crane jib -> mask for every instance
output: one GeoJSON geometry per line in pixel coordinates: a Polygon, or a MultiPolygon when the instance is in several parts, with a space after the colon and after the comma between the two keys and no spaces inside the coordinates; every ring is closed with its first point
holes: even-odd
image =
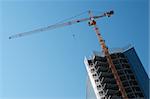
{"type": "MultiPolygon", "coordinates": [[[[26,32],[15,34],[9,37],[9,39],[17,38],[22,37],[24,36],[33,34],[45,31],[54,29],[66,26],[72,25],[73,24],[82,22],[90,20],[90,18],[84,18],[82,19],[74,20],[64,23],[60,23],[52,25],[49,25],[49,26],[37,29],[26,32]]],[[[112,11],[108,11],[110,12],[106,12],[101,15],[97,16],[93,16],[94,19],[96,19],[107,16],[108,17],[109,17],[115,12],[112,11]]]]}

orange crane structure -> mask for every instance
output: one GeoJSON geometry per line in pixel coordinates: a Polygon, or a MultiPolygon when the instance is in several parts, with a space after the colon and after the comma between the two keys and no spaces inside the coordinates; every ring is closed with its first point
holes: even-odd
{"type": "Polygon", "coordinates": [[[78,23],[86,21],[90,21],[88,22],[89,26],[93,26],[97,36],[99,42],[102,49],[103,53],[104,54],[106,58],[110,69],[113,74],[117,84],[120,92],[121,92],[121,95],[123,99],[128,99],[125,89],[118,74],[114,64],[113,63],[112,59],[111,58],[109,50],[106,45],[99,30],[99,29],[96,24],[96,19],[104,17],[111,17],[114,13],[114,11],[112,11],[106,12],[101,15],[93,16],[91,11],[89,11],[89,16],[91,17],[87,18],[80,19],[76,20],[73,20],[68,22],[57,24],[52,25],[45,27],[37,29],[27,32],[20,33],[10,36],[9,39],[12,39],[22,37],[27,35],[34,34],[40,32],[42,32],[48,30],[55,29],[61,27],[72,25],[78,23]]]}

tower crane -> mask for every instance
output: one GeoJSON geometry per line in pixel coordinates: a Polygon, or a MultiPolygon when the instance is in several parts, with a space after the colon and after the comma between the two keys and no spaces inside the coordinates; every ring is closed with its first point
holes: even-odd
{"type": "Polygon", "coordinates": [[[89,26],[93,26],[96,33],[96,35],[97,37],[103,52],[107,60],[109,67],[113,74],[119,89],[119,90],[121,93],[123,99],[128,99],[127,95],[125,91],[125,89],[118,74],[114,64],[113,63],[112,59],[111,58],[109,50],[106,45],[99,30],[99,29],[96,24],[96,19],[102,18],[105,17],[111,17],[114,13],[114,11],[109,11],[102,14],[101,15],[93,16],[91,11],[89,11],[89,16],[90,16],[89,18],[85,18],[76,20],[73,20],[68,22],[56,24],[41,28],[26,32],[16,34],[9,37],[9,39],[12,39],[22,37],[33,34],[40,32],[41,32],[54,29],[66,26],[72,25],[78,23],[80,23],[86,21],[90,21],[88,22],[89,26]]]}

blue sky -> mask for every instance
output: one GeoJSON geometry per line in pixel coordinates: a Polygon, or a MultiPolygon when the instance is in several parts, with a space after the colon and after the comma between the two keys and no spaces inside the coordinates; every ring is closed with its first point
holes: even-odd
{"type": "MultiPolygon", "coordinates": [[[[10,40],[9,41],[8,37],[13,34],[32,30],[41,27],[53,24],[65,19],[73,16],[80,13],[88,10],[92,10],[95,15],[101,14],[103,12],[111,10],[115,10],[115,14],[110,18],[103,18],[98,20],[97,23],[106,42],[109,48],[121,48],[126,46],[132,44],[135,48],[139,57],[147,72],[149,72],[148,65],[148,0],[121,0],[82,0],[84,1],[76,0],[26,0],[28,1],[22,0],[11,1],[5,0],[1,0],[0,3],[0,98],[3,99],[85,99],[86,81],[87,76],[85,68],[83,61],[84,60],[84,56],[88,56],[92,55],[92,51],[101,51],[100,47],[95,34],[92,28],[88,26],[87,22],[85,22],[66,27],[60,28],[53,30],[47,31],[33,35],[28,36],[21,38],[10,40]],[[75,38],[71,36],[75,34],[75,38]]],[[[74,19],[89,17],[87,12],[84,14],[74,19]]]]}

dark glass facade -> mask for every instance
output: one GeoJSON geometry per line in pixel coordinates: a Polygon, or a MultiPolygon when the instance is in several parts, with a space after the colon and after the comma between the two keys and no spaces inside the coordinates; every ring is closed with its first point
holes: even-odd
{"type": "Polygon", "coordinates": [[[130,65],[132,69],[132,71],[133,71],[136,78],[141,89],[144,94],[145,99],[149,99],[149,78],[140,60],[134,48],[132,48],[124,52],[124,54],[128,59],[130,65]]]}

